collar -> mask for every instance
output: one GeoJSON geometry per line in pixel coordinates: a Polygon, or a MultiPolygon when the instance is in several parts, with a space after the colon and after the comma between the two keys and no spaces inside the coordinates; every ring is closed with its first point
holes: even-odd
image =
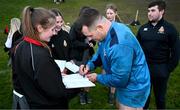
{"type": "MultiPolygon", "coordinates": [[[[157,23],[155,26],[162,25],[164,21],[164,18],[161,18],[157,23]]],[[[153,26],[151,22],[149,20],[149,24],[153,26]]]]}
{"type": "Polygon", "coordinates": [[[38,46],[43,46],[40,42],[31,38],[27,36],[24,36],[23,40],[27,42],[31,43],[38,46]]]}
{"type": "Polygon", "coordinates": [[[110,34],[113,27],[115,23],[113,20],[111,23],[111,25],[108,31],[106,37],[100,42],[105,42],[109,40],[110,38],[110,34]]]}

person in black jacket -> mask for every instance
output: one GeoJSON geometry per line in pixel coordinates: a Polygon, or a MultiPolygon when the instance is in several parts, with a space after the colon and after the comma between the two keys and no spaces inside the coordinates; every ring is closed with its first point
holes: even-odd
{"type": "Polygon", "coordinates": [[[62,29],[63,23],[64,23],[64,19],[62,15],[58,9],[51,9],[51,10],[56,16],[56,28],[57,34],[52,36],[50,41],[49,44],[49,45],[52,50],[52,54],[54,59],[64,60],[69,61],[71,60],[71,55],[70,57],[72,48],[72,42],[71,44],[69,33],[62,29]]]}
{"type": "MultiPolygon", "coordinates": [[[[179,36],[177,31],[174,26],[165,20],[163,16],[165,12],[166,3],[163,1],[155,1],[151,3],[150,3],[148,7],[148,16],[149,22],[140,27],[139,32],[138,30],[137,38],[139,41],[142,47],[145,54],[146,58],[150,71],[151,78],[151,82],[154,92],[156,103],[157,109],[164,109],[166,108],[165,104],[166,100],[165,97],[166,95],[167,85],[170,74],[175,68],[178,64],[179,60],[178,49],[179,48],[178,44],[179,40],[179,36]]],[[[145,107],[143,108],[147,109],[149,105],[150,100],[150,96],[149,95],[149,100],[147,101],[145,107]]]]}
{"type": "MultiPolygon", "coordinates": [[[[74,23],[71,27],[69,35],[70,33],[70,39],[72,43],[72,58],[75,63],[76,64],[80,66],[82,64],[86,64],[87,62],[91,57],[94,53],[94,51],[93,47],[95,46],[96,42],[94,40],[88,39],[87,38],[85,35],[83,35],[81,31],[82,25],[77,22],[74,22],[74,23]]],[[[83,105],[87,103],[91,103],[91,99],[89,95],[88,96],[89,90],[89,88],[84,88],[86,89],[82,89],[82,91],[80,93],[80,103],[83,105]]],[[[85,6],[81,8],[79,15],[85,10],[89,8],[90,7],[85,6]]]]}
{"type": "Polygon", "coordinates": [[[91,40],[87,40],[85,35],[83,35],[80,31],[82,27],[81,25],[76,22],[72,25],[72,26],[70,30],[70,36],[73,47],[71,48],[73,48],[72,51],[73,55],[72,53],[72,58],[75,60],[76,64],[81,65],[79,64],[85,63],[86,63],[86,62],[88,58],[83,58],[85,57],[84,54],[85,51],[88,50],[87,52],[90,54],[91,57],[94,52],[93,47],[95,45],[95,41],[91,40]],[[92,46],[89,44],[90,42],[92,45],[92,46]]]}
{"type": "MultiPolygon", "coordinates": [[[[50,46],[52,53],[53,58],[58,60],[62,60],[74,62],[71,59],[72,43],[71,44],[69,33],[62,29],[62,27],[64,24],[64,20],[63,16],[59,10],[57,9],[51,9],[51,10],[56,16],[56,28],[57,34],[52,36],[50,42],[47,44],[50,46]]],[[[67,89],[66,92],[67,92],[68,100],[72,99],[73,98],[78,94],[80,90],[78,89],[67,89]]],[[[65,68],[62,73],[63,75],[72,74],[74,74],[71,71],[65,68]]]]}
{"type": "Polygon", "coordinates": [[[24,109],[28,109],[26,108],[33,109],[68,109],[68,101],[65,86],[62,81],[62,78],[60,70],[58,66],[55,62],[51,54],[51,52],[47,44],[49,42],[52,35],[56,34],[56,19],[54,14],[50,11],[46,9],[42,8],[33,8],[29,6],[24,8],[22,15],[23,15],[22,21],[22,25],[23,39],[15,48],[12,62],[13,70],[13,109],[19,108],[24,109]]]}

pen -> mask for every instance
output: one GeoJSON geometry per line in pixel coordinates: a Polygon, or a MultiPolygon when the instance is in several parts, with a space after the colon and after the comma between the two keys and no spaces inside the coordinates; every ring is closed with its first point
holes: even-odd
{"type": "MultiPolygon", "coordinates": [[[[86,65],[84,65],[83,69],[83,73],[85,71],[86,65]]],[[[82,76],[85,77],[85,74],[82,76]]]]}
{"type": "MultiPolygon", "coordinates": [[[[90,73],[89,69],[88,72],[82,76],[84,77],[88,74],[90,74],[90,73]]],[[[86,67],[86,65],[84,65],[83,69],[83,73],[85,71],[86,67]]]]}

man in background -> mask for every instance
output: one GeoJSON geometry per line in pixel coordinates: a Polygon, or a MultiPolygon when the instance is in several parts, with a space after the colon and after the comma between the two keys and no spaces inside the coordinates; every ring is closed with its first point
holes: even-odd
{"type": "MultiPolygon", "coordinates": [[[[164,1],[154,1],[149,4],[148,9],[148,16],[149,22],[140,27],[139,32],[138,30],[137,38],[139,41],[144,51],[148,65],[150,70],[151,82],[154,92],[156,103],[157,109],[165,109],[165,105],[166,99],[165,99],[167,87],[167,85],[170,74],[175,68],[178,64],[179,60],[178,49],[179,36],[177,31],[174,26],[165,20],[164,19],[166,4],[164,1]]],[[[144,108],[145,109],[147,109],[149,105],[150,99],[150,95],[148,99],[144,108]]]]}

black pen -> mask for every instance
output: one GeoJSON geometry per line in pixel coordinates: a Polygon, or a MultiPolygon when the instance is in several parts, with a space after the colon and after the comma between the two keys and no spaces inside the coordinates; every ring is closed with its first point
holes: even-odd
{"type": "MultiPolygon", "coordinates": [[[[83,76],[84,78],[87,74],[91,74],[90,73],[89,69],[86,75],[85,73],[83,76]]],[[[83,72],[84,72],[86,68],[86,64],[83,68],[83,72]]]]}
{"type": "MultiPolygon", "coordinates": [[[[83,69],[83,73],[85,71],[86,65],[84,65],[83,69]]],[[[82,76],[85,77],[85,74],[82,76]]]]}

